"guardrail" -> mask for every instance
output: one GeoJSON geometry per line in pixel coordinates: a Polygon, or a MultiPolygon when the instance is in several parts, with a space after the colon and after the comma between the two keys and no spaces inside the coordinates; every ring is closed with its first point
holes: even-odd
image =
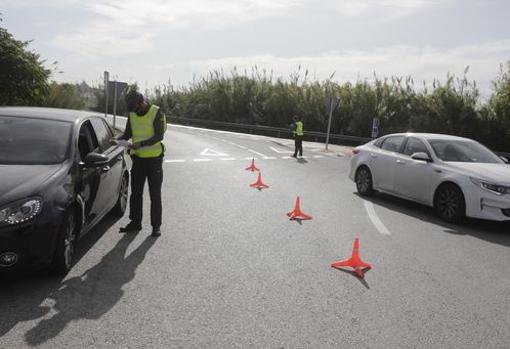
{"type": "MultiPolygon", "coordinates": [[[[247,130],[251,134],[255,134],[269,136],[279,138],[293,138],[292,132],[288,129],[256,125],[240,124],[201,119],[178,117],[171,116],[170,120],[173,123],[189,126],[198,126],[206,128],[216,129],[236,132],[243,131],[244,134],[247,130]]],[[[330,134],[330,144],[346,145],[350,145],[354,146],[370,142],[371,138],[344,135],[330,134]]],[[[325,133],[310,131],[304,131],[304,140],[324,143],[328,134],[325,133]]],[[[510,160],[510,153],[504,152],[495,152],[497,155],[502,156],[510,160]]],[[[125,117],[119,116],[117,117],[125,120],[125,117]]],[[[110,117],[113,119],[113,115],[108,115],[110,117]]]]}
{"type": "MultiPolygon", "coordinates": [[[[240,132],[274,137],[279,138],[292,138],[293,135],[290,129],[256,125],[241,124],[208,120],[191,118],[177,117],[172,116],[169,120],[173,123],[189,126],[193,126],[236,132],[240,132]]],[[[329,141],[331,144],[346,145],[358,145],[366,143],[370,141],[370,138],[334,134],[330,134],[329,141]]],[[[327,135],[326,133],[310,131],[305,131],[303,140],[307,141],[320,142],[325,143],[327,135]]]]}

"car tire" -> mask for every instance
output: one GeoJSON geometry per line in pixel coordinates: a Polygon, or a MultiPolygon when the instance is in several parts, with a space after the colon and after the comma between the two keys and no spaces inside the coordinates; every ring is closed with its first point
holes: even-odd
{"type": "Polygon", "coordinates": [[[62,222],[57,240],[57,244],[54,255],[52,265],[52,269],[54,273],[60,276],[65,276],[73,266],[76,239],[77,237],[77,231],[76,218],[73,213],[67,213],[62,222]]]}
{"type": "Polygon", "coordinates": [[[368,167],[364,166],[360,166],[356,172],[355,181],[358,193],[363,196],[372,196],[374,193],[372,177],[371,173],[368,167]]]}
{"type": "Polygon", "coordinates": [[[118,217],[122,217],[126,211],[128,200],[129,180],[129,176],[126,172],[123,176],[120,187],[119,194],[116,204],[113,208],[111,212],[114,216],[118,217]]]}
{"type": "Polygon", "coordinates": [[[443,220],[450,223],[459,223],[465,218],[465,200],[461,189],[456,185],[452,183],[444,183],[437,190],[434,199],[434,208],[438,216],[443,220]]]}

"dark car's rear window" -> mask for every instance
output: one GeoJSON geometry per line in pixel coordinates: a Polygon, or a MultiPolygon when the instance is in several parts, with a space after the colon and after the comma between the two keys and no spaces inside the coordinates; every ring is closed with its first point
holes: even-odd
{"type": "Polygon", "coordinates": [[[70,122],[30,118],[20,117],[0,116],[0,164],[50,164],[64,162],[68,150],[72,126],[70,122]]]}

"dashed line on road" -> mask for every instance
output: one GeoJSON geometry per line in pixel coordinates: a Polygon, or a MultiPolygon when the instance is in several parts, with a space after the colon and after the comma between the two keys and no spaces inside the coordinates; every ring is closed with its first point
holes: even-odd
{"type": "Polygon", "coordinates": [[[247,149],[248,151],[258,155],[264,158],[265,158],[269,157],[266,155],[251,149],[247,149]]]}
{"type": "Polygon", "coordinates": [[[379,232],[380,234],[389,236],[392,234],[391,233],[382,222],[375,211],[373,204],[371,202],[364,200],[364,205],[370,219],[372,223],[379,232]]]}

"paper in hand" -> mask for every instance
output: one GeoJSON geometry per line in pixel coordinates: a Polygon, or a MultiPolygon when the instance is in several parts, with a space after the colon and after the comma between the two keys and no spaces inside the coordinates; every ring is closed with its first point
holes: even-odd
{"type": "Polygon", "coordinates": [[[124,140],[115,140],[115,144],[120,146],[128,148],[132,146],[132,143],[130,141],[124,140]]]}

